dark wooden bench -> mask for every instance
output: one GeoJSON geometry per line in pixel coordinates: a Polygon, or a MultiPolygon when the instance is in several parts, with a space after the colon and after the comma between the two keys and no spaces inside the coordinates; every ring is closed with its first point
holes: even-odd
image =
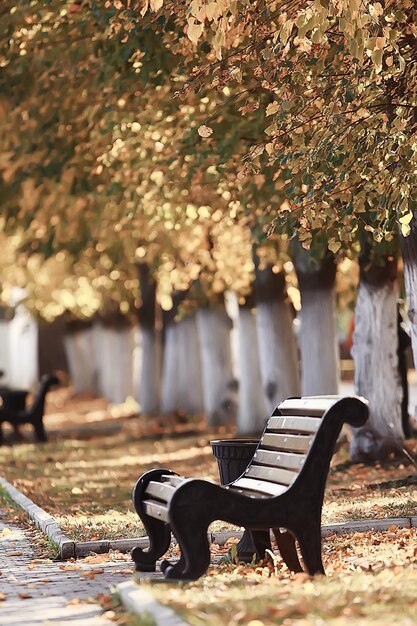
{"type": "Polygon", "coordinates": [[[0,387],[0,393],[3,403],[0,407],[0,445],[4,442],[2,427],[2,422],[8,422],[13,426],[16,435],[20,425],[26,423],[32,424],[34,428],[37,441],[43,442],[48,441],[43,422],[44,409],[46,394],[52,386],[59,384],[59,379],[54,375],[47,375],[42,377],[38,391],[32,403],[29,407],[25,406],[28,393],[26,390],[15,390],[4,387],[0,387]]]}
{"type": "Polygon", "coordinates": [[[256,545],[257,533],[264,538],[266,530],[272,529],[283,559],[292,571],[303,571],[294,540],[298,542],[305,570],[311,575],[324,572],[321,555],[321,513],[325,487],[330,462],[339,433],[345,422],[355,427],[363,426],[368,417],[367,401],[357,397],[322,396],[286,400],[277,407],[268,422],[252,461],[241,477],[224,487],[207,480],[182,477],[167,469],[154,469],[144,474],[136,483],[133,494],[134,506],[146,529],[150,544],[147,551],[137,547],[132,550],[132,557],[138,571],[154,571],[156,562],[169,548],[172,532],[180,545],[181,557],[177,563],[162,561],[161,568],[166,579],[195,580],[205,572],[211,561],[207,533],[208,527],[215,519],[252,529],[256,545]]]}

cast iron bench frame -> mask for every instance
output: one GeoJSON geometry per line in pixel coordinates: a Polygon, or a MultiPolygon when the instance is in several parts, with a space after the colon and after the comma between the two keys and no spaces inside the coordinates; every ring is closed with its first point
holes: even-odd
{"type": "Polygon", "coordinates": [[[210,563],[210,553],[207,535],[208,527],[215,519],[252,529],[256,546],[257,533],[264,537],[266,530],[272,529],[284,561],[292,571],[303,571],[294,540],[298,542],[305,569],[309,574],[324,573],[321,555],[321,513],[326,482],[331,459],[338,436],[344,423],[357,427],[362,426],[368,418],[367,400],[358,397],[316,396],[284,400],[275,410],[268,422],[252,460],[242,476],[227,486],[221,486],[208,480],[182,477],[170,470],[161,468],[148,471],[137,481],[133,493],[134,506],[146,529],[150,544],[147,551],[137,547],[131,552],[137,571],[154,571],[156,562],[169,548],[172,532],[180,545],[181,557],[175,565],[166,560],[161,562],[161,569],[166,579],[181,580],[194,580],[204,574],[210,563]]]}
{"type": "Polygon", "coordinates": [[[2,422],[9,422],[18,434],[19,425],[28,423],[32,424],[34,429],[37,442],[47,442],[47,436],[43,422],[46,395],[51,387],[59,384],[59,380],[54,374],[45,374],[41,379],[38,391],[29,407],[25,406],[26,397],[29,392],[25,390],[16,390],[8,389],[3,387],[0,391],[0,395],[3,399],[3,404],[0,408],[0,445],[4,444],[4,439],[2,429],[2,422]]]}

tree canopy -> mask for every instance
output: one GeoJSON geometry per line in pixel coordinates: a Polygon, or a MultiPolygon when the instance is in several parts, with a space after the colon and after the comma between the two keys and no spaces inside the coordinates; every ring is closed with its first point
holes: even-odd
{"type": "Polygon", "coordinates": [[[367,230],[381,251],[392,250],[398,225],[407,236],[413,215],[416,180],[416,35],[414,3],[408,0],[379,2],[352,0],[256,0],[195,0],[191,2],[96,0],[29,2],[5,0],[0,11],[0,142],[0,194],[5,233],[19,233],[20,251],[55,258],[61,251],[72,258],[90,258],[89,276],[98,279],[101,266],[117,272],[117,266],[146,259],[165,286],[167,308],[172,290],[211,274],[206,288],[219,291],[233,284],[243,294],[253,278],[250,241],[263,241],[266,234],[279,233],[285,257],[285,240],[296,235],[306,248],[328,246],[334,253],[354,252],[367,230]]]}

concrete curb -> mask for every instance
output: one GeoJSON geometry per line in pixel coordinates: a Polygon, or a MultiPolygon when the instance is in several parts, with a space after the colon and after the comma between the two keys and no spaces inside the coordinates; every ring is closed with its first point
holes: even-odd
{"type": "MultiPolygon", "coordinates": [[[[58,545],[60,558],[64,560],[72,558],[87,556],[92,552],[100,554],[115,550],[122,552],[128,552],[135,547],[148,547],[148,537],[116,540],[107,540],[76,542],[65,536],[57,522],[52,516],[37,505],[0,475],[0,484],[14,502],[24,510],[35,523],[38,528],[47,535],[49,539],[58,545]]],[[[324,538],[330,535],[352,532],[362,532],[370,530],[381,531],[387,530],[392,526],[403,528],[417,527],[417,516],[409,517],[361,520],[349,522],[343,522],[322,526],[322,537],[324,538]]],[[[235,531],[225,531],[208,533],[208,542],[223,545],[230,538],[240,538],[244,531],[235,529],[235,531]]],[[[171,538],[175,542],[175,537],[171,538]]]]}
{"type": "Polygon", "coordinates": [[[116,590],[120,595],[122,602],[127,609],[140,616],[146,614],[150,615],[155,622],[156,626],[191,626],[180,617],[170,608],[157,602],[151,594],[141,588],[132,581],[127,581],[117,585],[116,590]]]}
{"type": "Polygon", "coordinates": [[[37,505],[2,477],[0,477],[0,484],[5,490],[13,501],[24,510],[35,523],[40,530],[47,535],[49,539],[59,546],[60,557],[65,560],[75,556],[75,543],[64,535],[56,521],[53,517],[37,505]]]}

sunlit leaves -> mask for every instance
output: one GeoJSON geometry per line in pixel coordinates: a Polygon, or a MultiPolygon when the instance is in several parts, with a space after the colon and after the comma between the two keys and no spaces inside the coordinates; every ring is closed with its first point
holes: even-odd
{"type": "Polygon", "coordinates": [[[206,138],[210,137],[213,133],[213,129],[212,128],[207,126],[208,125],[201,125],[198,129],[198,133],[202,138],[206,138]]]}

